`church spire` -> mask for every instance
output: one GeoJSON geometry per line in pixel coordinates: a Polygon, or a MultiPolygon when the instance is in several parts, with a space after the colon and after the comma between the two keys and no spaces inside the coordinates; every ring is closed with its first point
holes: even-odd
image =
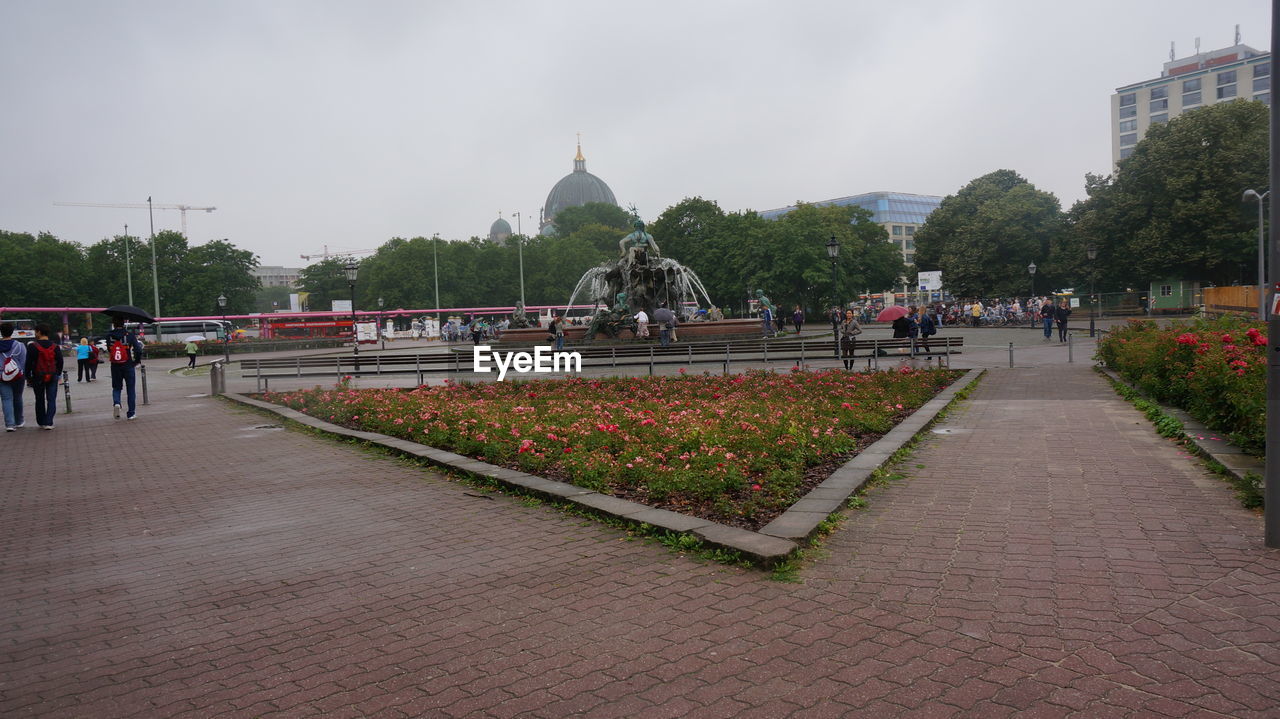
{"type": "Polygon", "coordinates": [[[574,172],[585,172],[585,159],[581,151],[581,135],[580,131],[577,135],[577,152],[574,161],[574,172]]]}

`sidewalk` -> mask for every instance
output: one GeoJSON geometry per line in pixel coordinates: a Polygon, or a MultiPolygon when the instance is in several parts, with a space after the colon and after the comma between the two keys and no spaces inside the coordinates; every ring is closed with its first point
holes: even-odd
{"type": "Polygon", "coordinates": [[[653,717],[973,716],[1275,716],[1280,693],[1280,552],[1263,549],[1261,519],[1237,506],[1228,488],[1163,440],[1077,358],[1077,364],[993,372],[902,468],[907,477],[870,493],[868,509],[852,512],[797,584],[778,583],[757,572],[699,563],[596,523],[504,497],[485,498],[467,487],[354,447],[272,427],[269,419],[206,397],[208,380],[165,375],[162,362],[150,362],[152,401],[136,422],[112,421],[106,381],[78,390],[76,414],[58,416],[56,432],[22,431],[4,436],[3,521],[0,525],[0,610],[8,620],[0,651],[0,715],[8,717],[336,716],[653,717]]]}

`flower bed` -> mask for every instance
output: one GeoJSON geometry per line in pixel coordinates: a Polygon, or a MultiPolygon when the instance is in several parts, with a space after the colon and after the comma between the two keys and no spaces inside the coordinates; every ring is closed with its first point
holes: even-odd
{"type": "Polygon", "coordinates": [[[1264,324],[1231,318],[1177,324],[1162,328],[1151,321],[1132,321],[1122,328],[1112,331],[1099,345],[1098,356],[1106,364],[1156,400],[1182,408],[1210,428],[1228,434],[1232,441],[1250,454],[1263,455],[1265,432],[1266,337],[1264,324]]]}
{"type": "Polygon", "coordinates": [[[865,374],[834,370],[780,374],[758,371],[743,375],[547,380],[423,387],[412,390],[317,389],[267,394],[264,398],[334,423],[403,438],[608,494],[755,530],[778,515],[843,462],[874,441],[961,374],[951,370],[908,370],[865,374]]]}

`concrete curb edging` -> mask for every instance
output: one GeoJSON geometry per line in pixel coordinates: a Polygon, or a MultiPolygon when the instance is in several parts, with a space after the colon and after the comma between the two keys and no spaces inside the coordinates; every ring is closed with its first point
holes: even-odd
{"type": "Polygon", "coordinates": [[[1236,480],[1244,481],[1246,473],[1252,472],[1264,477],[1265,464],[1263,460],[1253,456],[1245,454],[1243,450],[1225,439],[1214,438],[1218,431],[1211,429],[1181,409],[1156,402],[1139,389],[1109,368],[1099,366],[1098,370],[1114,381],[1129,388],[1144,398],[1159,405],[1164,412],[1180,421],[1184,428],[1184,438],[1200,456],[1220,463],[1236,480]]]}
{"type": "Polygon", "coordinates": [[[837,510],[868,481],[873,471],[889,461],[891,455],[930,425],[960,390],[975,382],[984,370],[973,368],[859,454],[844,464],[824,481],[759,532],[728,526],[619,498],[476,460],[465,456],[378,433],[353,430],[326,422],[292,409],[234,393],[221,395],[228,400],[267,412],[329,434],[369,442],[400,453],[424,459],[431,464],[511,486],[550,499],[571,503],[582,509],[639,524],[645,524],[679,533],[691,533],[710,545],[739,552],[768,567],[782,561],[799,548],[800,542],[813,534],[830,513],[837,510]]]}

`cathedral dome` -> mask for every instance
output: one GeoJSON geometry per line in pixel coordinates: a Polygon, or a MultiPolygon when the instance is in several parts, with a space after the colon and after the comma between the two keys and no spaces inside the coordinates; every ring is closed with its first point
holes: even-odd
{"type": "Polygon", "coordinates": [[[504,219],[500,217],[491,225],[488,237],[491,242],[501,242],[507,239],[512,233],[512,229],[509,223],[504,219]]]}
{"type": "Polygon", "coordinates": [[[614,194],[607,184],[598,177],[586,171],[584,158],[579,144],[577,154],[574,160],[574,171],[557,182],[549,194],[543,209],[542,222],[543,230],[554,221],[555,214],[568,207],[580,206],[592,202],[599,202],[617,205],[614,194]]]}

